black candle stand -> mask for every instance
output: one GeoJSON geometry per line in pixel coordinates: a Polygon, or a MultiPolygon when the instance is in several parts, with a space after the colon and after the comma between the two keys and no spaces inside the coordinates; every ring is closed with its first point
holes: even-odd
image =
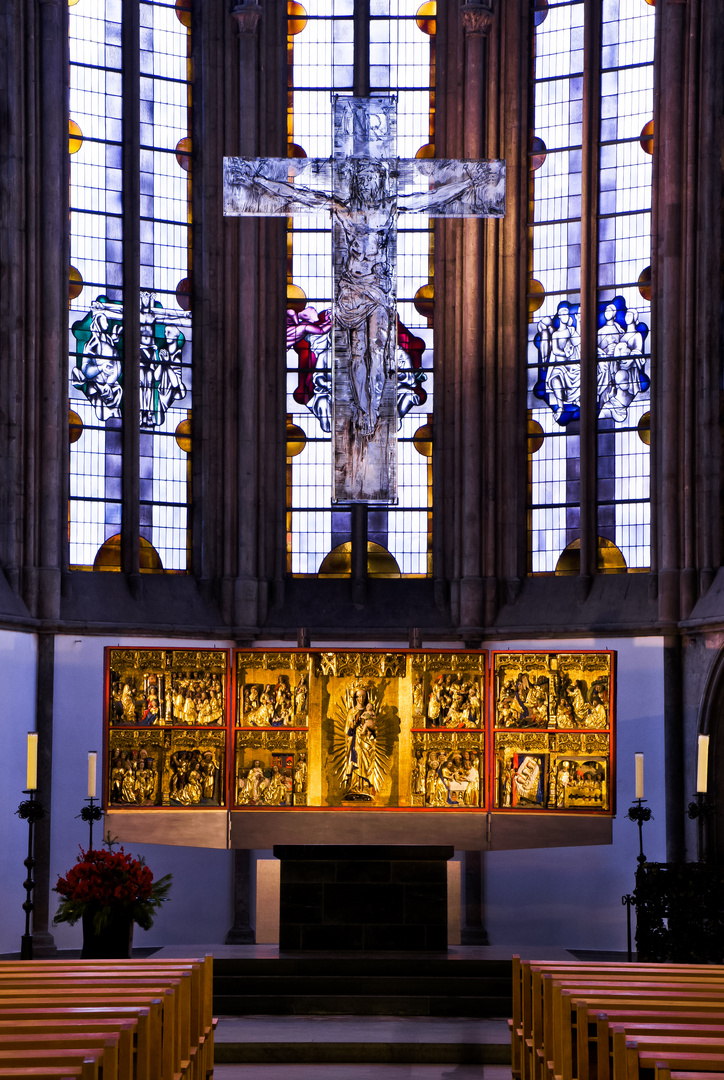
{"type": "Polygon", "coordinates": [[[93,850],[93,823],[101,820],[103,816],[102,807],[94,805],[96,801],[95,797],[90,797],[85,800],[89,805],[82,808],[81,813],[76,816],[89,823],[89,841],[88,850],[93,850]]]}
{"type": "Polygon", "coordinates": [[[697,792],[695,796],[696,802],[690,802],[687,811],[688,817],[697,822],[697,862],[706,862],[705,844],[704,839],[706,822],[715,812],[715,802],[709,799],[707,793],[697,792]]]}
{"type": "MultiPolygon", "coordinates": [[[[640,868],[646,861],[643,849],[643,824],[652,818],[651,808],[643,805],[646,800],[637,798],[634,805],[630,807],[626,815],[628,819],[637,823],[639,831],[639,854],[636,858],[640,868]]],[[[631,907],[636,904],[635,894],[625,894],[622,898],[622,904],[627,908],[627,957],[629,963],[632,959],[631,907]]]]}
{"type": "Polygon", "coordinates": [[[16,814],[28,822],[29,831],[28,838],[28,855],[24,863],[27,870],[27,876],[23,884],[26,891],[26,899],[22,906],[25,913],[25,932],[21,940],[21,960],[33,960],[33,943],[30,927],[31,915],[34,906],[32,896],[35,884],[31,874],[35,865],[34,854],[34,825],[46,815],[43,807],[36,799],[37,789],[29,789],[22,792],[30,797],[26,800],[20,803],[16,814]]]}

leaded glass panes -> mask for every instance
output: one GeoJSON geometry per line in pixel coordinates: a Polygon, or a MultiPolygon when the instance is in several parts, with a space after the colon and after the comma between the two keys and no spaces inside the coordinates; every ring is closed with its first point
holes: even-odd
{"type": "Polygon", "coordinates": [[[189,31],[177,16],[173,2],[140,4],[141,64],[140,94],[141,100],[141,440],[140,532],[155,546],[167,571],[187,569],[187,483],[188,453],[185,427],[177,431],[191,416],[191,316],[188,308],[190,173],[189,31]],[[144,343],[144,333],[153,327],[153,340],[144,343]],[[144,314],[146,290],[150,291],[149,305],[144,314]]]}
{"type": "Polygon", "coordinates": [[[529,558],[532,572],[575,572],[581,540],[581,448],[596,464],[596,526],[599,570],[645,569],[649,563],[648,468],[650,317],[648,282],[650,278],[651,122],[653,107],[653,71],[654,9],[642,0],[585,0],[532,6],[534,24],[533,103],[530,148],[531,243],[529,295],[529,558]],[[595,194],[597,244],[581,266],[582,163],[589,169],[588,186],[595,194]],[[591,365],[596,355],[596,441],[591,430],[581,430],[581,365],[591,365]],[[600,49],[591,50],[584,56],[584,19],[600,28],[600,49]],[[582,146],[584,109],[601,120],[588,128],[596,146],[582,146]],[[581,308],[581,295],[596,296],[595,309],[587,323],[581,308]],[[592,99],[584,102],[584,86],[592,99]]]}
{"type": "Polygon", "coordinates": [[[639,0],[602,0],[601,123],[598,274],[599,294],[598,339],[598,532],[620,549],[629,569],[648,568],[650,535],[648,418],[650,403],[650,305],[647,286],[640,290],[637,281],[650,264],[650,217],[652,170],[652,140],[641,135],[653,114],[653,57],[655,10],[639,0]]]}
{"type": "MultiPolygon", "coordinates": [[[[304,432],[303,450],[288,454],[288,570],[300,574],[326,573],[325,556],[351,541],[351,512],[349,506],[332,503],[332,461],[330,437],[332,268],[330,231],[315,218],[296,218],[290,227],[289,264],[290,301],[287,319],[288,378],[288,418],[291,432],[304,432]]],[[[430,457],[416,448],[430,443],[414,442],[415,433],[428,422],[432,404],[432,335],[427,309],[414,303],[417,291],[431,286],[431,233],[426,219],[418,217],[413,226],[406,220],[398,230],[398,502],[392,506],[369,508],[368,539],[391,553],[401,573],[424,574],[429,573],[430,457]]],[[[307,21],[290,18],[289,56],[291,60],[289,138],[291,155],[327,157],[332,151],[331,93],[351,94],[354,56],[351,3],[306,3],[307,21]]],[[[417,26],[414,16],[420,4],[396,0],[371,5],[369,71],[372,96],[397,96],[398,131],[397,154],[410,158],[431,142],[434,56],[430,37],[417,26]]]]}
{"type": "Polygon", "coordinates": [[[581,195],[584,2],[549,4],[547,15],[535,28],[533,116],[529,161],[531,198],[528,363],[528,410],[533,438],[529,437],[531,502],[529,512],[530,559],[532,572],[553,571],[563,549],[580,535],[580,337],[581,195]]]}
{"type": "Polygon", "coordinates": [[[165,0],[138,3],[140,79],[123,70],[122,21],[136,15],[117,0],[81,0],[69,8],[71,156],[70,193],[71,215],[70,409],[71,419],[69,535],[71,566],[90,568],[95,564],[118,568],[118,558],[97,558],[104,543],[118,553],[122,514],[122,461],[123,425],[131,425],[139,442],[138,503],[141,545],[154,553],[145,568],[187,569],[187,523],[191,390],[191,318],[189,309],[190,105],[188,6],[165,0]],[[141,289],[137,304],[140,329],[139,416],[129,417],[124,400],[124,284],[132,252],[125,250],[123,168],[125,157],[138,161],[140,190],[138,233],[141,289]],[[122,115],[123,93],[139,98],[140,129],[133,131],[122,115]]]}
{"type": "Polygon", "coordinates": [[[69,560],[72,565],[91,566],[104,540],[119,532],[121,517],[121,366],[117,344],[120,336],[123,271],[122,263],[121,172],[122,157],[121,8],[120,0],[108,0],[104,3],[79,3],[69,9],[70,43],[70,120],[75,126],[70,158],[71,254],[72,273],[69,333],[70,406],[74,440],[70,445],[69,560]]]}

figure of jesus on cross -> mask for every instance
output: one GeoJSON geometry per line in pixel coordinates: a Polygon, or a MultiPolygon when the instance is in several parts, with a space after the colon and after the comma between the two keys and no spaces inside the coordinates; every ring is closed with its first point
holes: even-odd
{"type": "Polygon", "coordinates": [[[396,230],[399,213],[423,213],[433,217],[502,217],[504,213],[505,162],[438,159],[400,159],[396,157],[396,98],[334,96],[334,155],[332,159],[225,158],[224,163],[224,213],[228,216],[286,216],[331,213],[333,224],[333,420],[334,502],[392,502],[396,499],[396,230]]]}

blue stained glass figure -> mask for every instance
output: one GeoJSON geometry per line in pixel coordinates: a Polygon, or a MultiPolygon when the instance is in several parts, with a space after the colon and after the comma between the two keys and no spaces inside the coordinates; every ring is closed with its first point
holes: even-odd
{"type": "MultiPolygon", "coordinates": [[[[597,410],[599,418],[611,418],[618,422],[626,422],[629,406],[635,397],[648,391],[651,382],[645,370],[644,344],[650,328],[639,319],[637,311],[628,308],[624,297],[616,296],[611,301],[599,301],[597,329],[597,410]]],[[[564,427],[580,417],[580,305],[561,300],[554,316],[545,316],[538,322],[534,339],[539,361],[538,378],[532,393],[550,407],[558,425],[564,427]]]]}

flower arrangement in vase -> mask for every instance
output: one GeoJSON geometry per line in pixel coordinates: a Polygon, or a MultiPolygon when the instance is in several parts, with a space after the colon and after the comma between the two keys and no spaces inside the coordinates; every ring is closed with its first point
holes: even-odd
{"type": "Polygon", "coordinates": [[[156,911],[167,899],[172,879],[170,873],[155,881],[142,856],[136,858],[125,852],[123,847],[114,852],[115,841],[108,833],[104,843],[107,850],[98,849],[81,850],[75,865],[63,876],[59,877],[54,890],[62,897],[53,923],[67,922],[72,925],[82,919],[84,936],[82,958],[114,958],[130,956],[134,922],[146,931],[152,926],[156,911]]]}

